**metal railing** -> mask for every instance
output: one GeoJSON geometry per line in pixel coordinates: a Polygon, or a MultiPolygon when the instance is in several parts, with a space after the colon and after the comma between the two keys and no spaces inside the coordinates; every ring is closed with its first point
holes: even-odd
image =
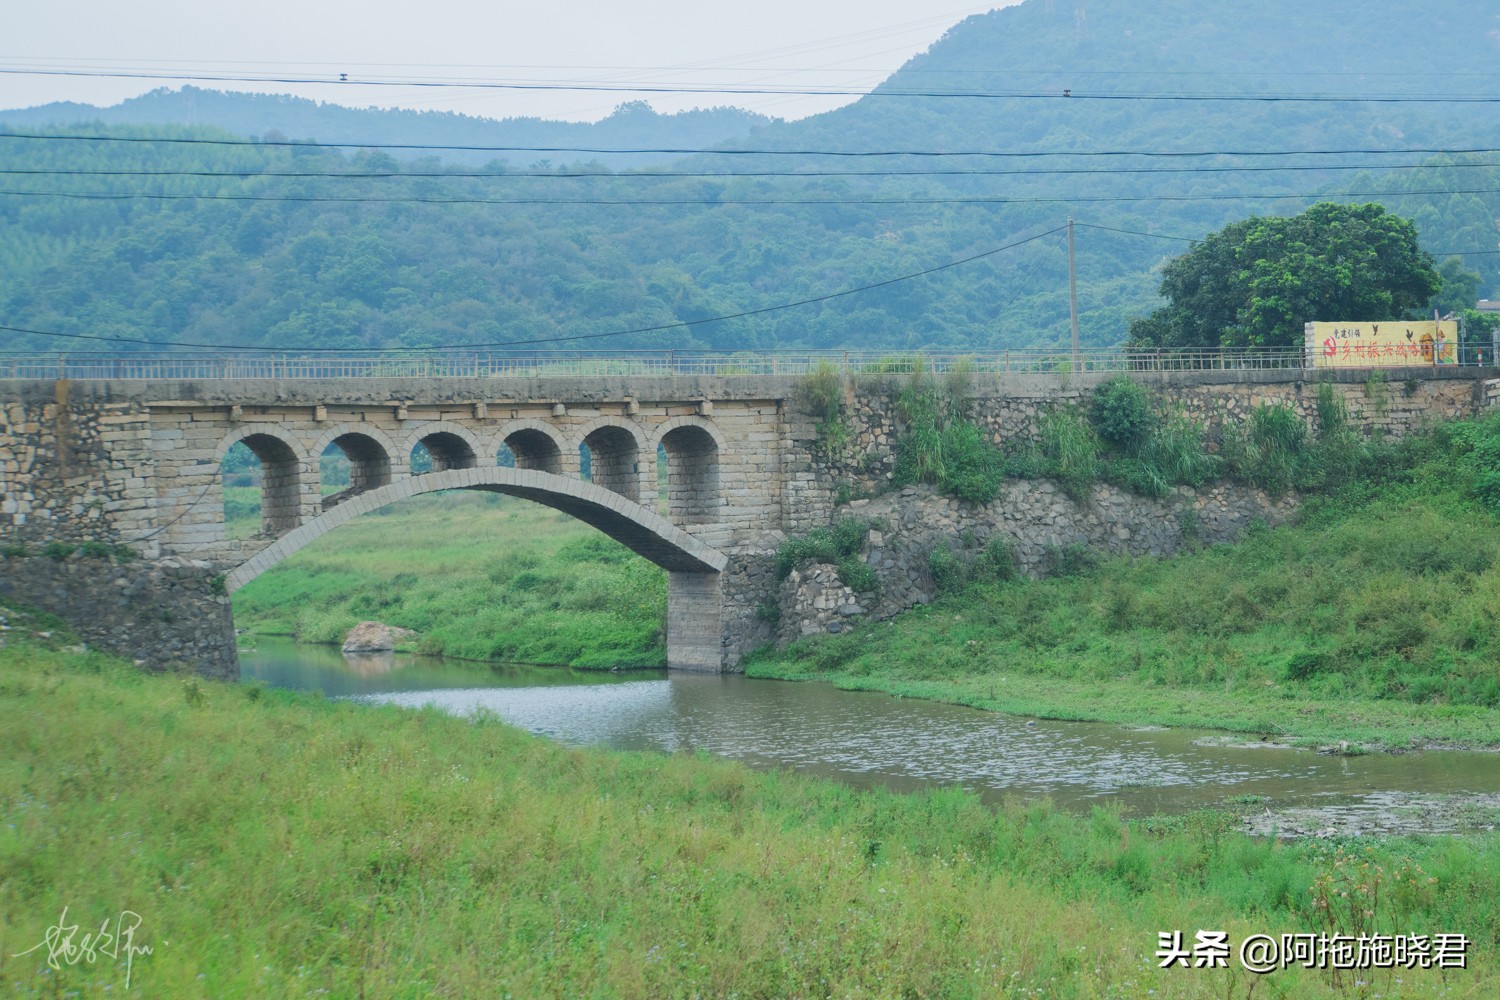
{"type": "MultiPolygon", "coordinates": [[[[396,351],[351,355],[281,353],[233,354],[0,354],[0,380],[237,380],[421,378],[662,377],[802,376],[825,368],[846,376],[970,371],[976,374],[1043,374],[1147,372],[1280,370],[1313,368],[1310,354],[1299,348],[1179,351],[1087,350],[1075,354],[1068,351],[1016,351],[952,353],[804,352],[715,353],[670,351],[510,354],[445,351],[396,351]]],[[[1459,357],[1459,366],[1478,366],[1494,359],[1475,352],[1459,357]]]]}

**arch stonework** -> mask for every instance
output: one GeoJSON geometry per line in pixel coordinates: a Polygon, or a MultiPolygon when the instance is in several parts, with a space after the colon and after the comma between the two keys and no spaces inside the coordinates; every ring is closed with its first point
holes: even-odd
{"type": "Polygon", "coordinates": [[[717,448],[721,451],[728,450],[728,445],[721,430],[711,419],[700,416],[683,415],[670,418],[654,428],[650,436],[649,447],[654,452],[666,435],[682,427],[698,427],[712,437],[717,448]]]}
{"type": "Polygon", "coordinates": [[[246,438],[257,435],[262,435],[277,438],[300,457],[305,457],[306,445],[303,439],[275,422],[257,422],[237,423],[230,431],[221,437],[214,454],[213,461],[216,465],[221,464],[230,448],[246,438]]]}
{"type": "Polygon", "coordinates": [[[313,445],[310,456],[314,468],[318,473],[318,488],[321,493],[321,476],[320,459],[329,446],[341,440],[353,437],[362,437],[372,442],[379,454],[350,454],[346,446],[340,445],[350,463],[350,487],[336,493],[321,497],[321,507],[325,510],[371,489],[386,485],[400,476],[407,474],[405,457],[384,431],[365,422],[344,422],[325,432],[313,445]]]}
{"type": "Polygon", "coordinates": [[[570,446],[569,439],[556,424],[536,418],[519,418],[506,421],[500,425],[494,439],[492,453],[496,454],[502,445],[510,447],[517,460],[517,466],[521,468],[537,468],[541,471],[554,471],[558,474],[577,478],[580,471],[577,445],[570,446]],[[557,468],[552,470],[539,465],[522,465],[522,456],[508,443],[513,436],[529,432],[539,434],[551,441],[557,452],[557,468]]]}
{"type": "Polygon", "coordinates": [[[413,477],[358,495],[283,535],[225,576],[226,591],[231,593],[330,530],[358,516],[403,498],[446,489],[477,489],[521,497],[549,506],[586,522],[668,571],[668,664],[673,667],[716,671],[723,668],[721,573],[728,564],[728,556],[672,524],[668,520],[606,488],[569,477],[530,470],[491,467],[450,470],[413,477]]]}
{"type": "Polygon", "coordinates": [[[458,461],[458,456],[446,454],[440,450],[427,446],[434,460],[434,472],[448,471],[452,468],[466,468],[471,466],[463,463],[468,462],[475,466],[495,464],[494,452],[490,452],[486,458],[487,448],[480,438],[467,426],[449,421],[423,421],[404,435],[402,449],[403,458],[409,465],[411,452],[418,444],[438,435],[451,435],[468,447],[469,455],[458,461]]]}
{"type": "Polygon", "coordinates": [[[668,518],[678,525],[710,525],[719,521],[723,502],[720,483],[721,456],[726,450],[723,436],[709,420],[695,416],[679,416],[664,422],[653,435],[652,451],[661,460],[660,451],[666,451],[666,510],[668,518]]]}
{"type": "MultiPolygon", "coordinates": [[[[303,441],[270,422],[255,422],[238,425],[221,439],[215,451],[213,469],[218,470],[231,447],[244,442],[262,463],[261,507],[262,511],[262,534],[268,537],[279,537],[314,516],[319,508],[316,483],[303,441]],[[254,438],[262,438],[282,447],[284,453],[269,459],[249,440],[254,438]]],[[[222,478],[216,475],[212,481],[218,492],[218,509],[223,509],[222,478]]],[[[220,523],[220,538],[224,530],[220,523]]]]}
{"type": "Polygon", "coordinates": [[[572,452],[576,453],[591,438],[619,437],[614,432],[629,436],[634,452],[612,447],[591,448],[591,477],[595,483],[637,502],[655,494],[656,472],[656,456],[654,447],[647,448],[648,436],[636,422],[626,417],[600,416],[574,429],[572,452]]]}

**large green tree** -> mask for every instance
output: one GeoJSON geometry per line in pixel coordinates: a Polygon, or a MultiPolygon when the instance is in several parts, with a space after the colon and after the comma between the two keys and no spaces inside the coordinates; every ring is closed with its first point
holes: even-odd
{"type": "Polygon", "coordinates": [[[1321,202],[1296,217],[1254,217],[1228,225],[1166,265],[1159,290],[1170,304],[1130,324],[1131,342],[1139,346],[1184,348],[1281,346],[1301,344],[1305,322],[1395,320],[1424,307],[1444,285],[1430,254],[1419,248],[1415,225],[1375,204],[1344,205],[1321,202]]]}

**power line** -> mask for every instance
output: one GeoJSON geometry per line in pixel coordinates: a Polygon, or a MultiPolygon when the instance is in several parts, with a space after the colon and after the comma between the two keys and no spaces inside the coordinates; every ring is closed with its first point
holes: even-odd
{"type": "Polygon", "coordinates": [[[709,171],[611,170],[513,170],[485,171],[443,170],[361,170],[335,171],[107,169],[0,168],[0,176],[93,177],[148,177],[396,180],[403,179],[693,179],[866,177],[879,178],[919,177],[1084,176],[1205,174],[1353,170],[1371,171],[1475,169],[1500,167],[1500,161],[1451,163],[1337,164],[1153,167],[889,170],[794,170],[709,171]]]}
{"type": "MultiPolygon", "coordinates": [[[[446,345],[431,350],[487,349],[573,342],[661,332],[756,316],[824,302],[908,281],[990,257],[1061,232],[1065,227],[1057,228],[973,255],[915,272],[856,287],[790,302],[711,317],[638,328],[589,334],[478,343],[446,345]]],[[[74,334],[0,325],[0,331],[37,336],[166,347],[182,347],[242,351],[264,351],[269,349],[262,345],[241,345],[147,339],[90,334],[74,334]]],[[[364,353],[385,351],[389,348],[294,348],[302,353],[364,353]]]]}
{"type": "Polygon", "coordinates": [[[739,156],[794,156],[848,158],[907,157],[924,158],[965,158],[1121,157],[1182,158],[1344,155],[1459,155],[1500,153],[1500,147],[1442,147],[1368,148],[1317,148],[1294,150],[1080,150],[1065,151],[922,150],[747,149],[698,147],[626,147],[511,145],[480,145],[356,142],[320,142],[315,140],[214,138],[193,136],[129,136],[98,134],[48,134],[0,131],[0,139],[258,147],[451,152],[624,154],[739,156]]]}
{"type": "Polygon", "coordinates": [[[1079,222],[1074,221],[1076,227],[1120,234],[1147,237],[1165,240],[1194,243],[1201,242],[1203,238],[1195,237],[1191,238],[1117,228],[1079,222]]]}
{"type": "Polygon", "coordinates": [[[944,205],[980,205],[1174,203],[1216,201],[1295,200],[1350,198],[1394,198],[1500,194],[1500,188],[1478,188],[1474,189],[1244,194],[1093,196],[1063,196],[1014,198],[985,196],[926,198],[744,198],[722,197],[697,199],[637,198],[510,198],[377,196],[178,194],[139,192],[122,193],[0,190],[0,197],[49,197],[78,200],[111,201],[139,200],[354,204],[410,204],[443,205],[641,207],[703,206],[887,205],[896,206],[944,205]]]}
{"type": "Polygon", "coordinates": [[[1364,95],[1334,94],[1095,93],[1071,88],[1047,91],[925,90],[881,86],[874,89],[839,87],[775,87],[641,83],[502,81],[484,79],[376,78],[352,78],[340,71],[302,76],[211,74],[0,67],[0,75],[22,75],[118,79],[141,79],[184,82],[241,83],[359,87],[520,91],[722,95],[729,96],[808,96],[901,98],[1105,101],[1163,101],[1267,103],[1497,104],[1500,95],[1408,94],[1364,95]]]}

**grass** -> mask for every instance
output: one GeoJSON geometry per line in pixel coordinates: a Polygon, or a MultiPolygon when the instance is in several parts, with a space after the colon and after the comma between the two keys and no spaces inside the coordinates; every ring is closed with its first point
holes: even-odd
{"type": "Polygon", "coordinates": [[[748,667],[754,675],[809,679],[1056,718],[1214,727],[1310,740],[1405,746],[1438,742],[1500,746],[1500,530],[1483,488],[1500,428],[1499,416],[1481,424],[1454,425],[1366,463],[1378,471],[1308,501],[1300,525],[1254,532],[1242,543],[1167,559],[1118,559],[1051,580],[976,583],[894,621],[798,642],[781,654],[762,655],[748,667]]]}
{"type": "Polygon", "coordinates": [[[497,723],[142,672],[98,654],[71,655],[30,638],[12,610],[10,640],[0,659],[0,982],[14,994],[58,996],[123,993],[124,964],[100,955],[51,971],[35,946],[63,912],[86,929],[127,909],[141,915],[131,989],[142,996],[1024,997],[1217,997],[1350,995],[1326,972],[1291,968],[1259,981],[1236,969],[1157,969],[1158,932],[1224,929],[1233,943],[1254,932],[1464,933],[1471,939],[1467,970],[1374,972],[1363,995],[1487,997],[1500,988],[1494,953],[1500,937],[1500,840],[1493,836],[1340,844],[1254,840],[1232,831],[1223,813],[1130,822],[1102,809],[1078,818],[1039,803],[991,809],[960,789],[911,795],[865,790],[706,758],[568,749],[497,723]]]}
{"type": "Polygon", "coordinates": [[[415,648],[423,652],[483,660],[563,664],[585,668],[664,666],[665,573],[576,519],[524,501],[484,494],[452,493],[404,500],[336,529],[250,583],[233,595],[236,624],[259,634],[289,635],[306,642],[335,643],[357,622],[372,619],[419,632],[415,648]]]}

